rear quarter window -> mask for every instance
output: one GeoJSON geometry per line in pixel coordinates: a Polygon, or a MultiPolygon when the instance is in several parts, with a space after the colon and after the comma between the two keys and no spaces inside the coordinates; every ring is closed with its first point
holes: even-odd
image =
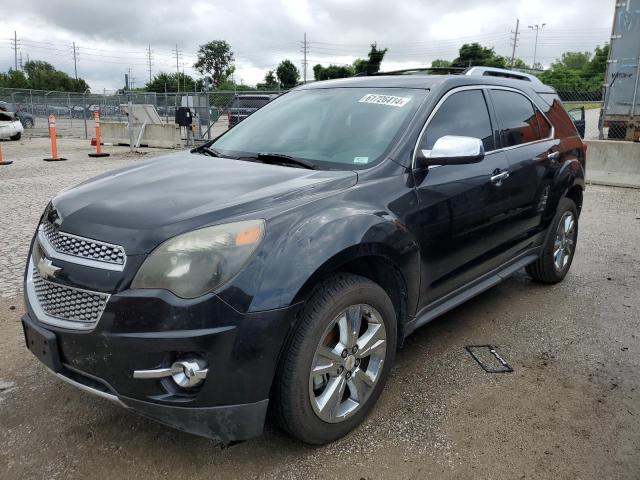
{"type": "Polygon", "coordinates": [[[524,95],[514,91],[492,89],[491,93],[497,117],[500,123],[500,134],[503,147],[511,147],[536,141],[541,139],[536,112],[533,105],[529,99],[524,95]]]}

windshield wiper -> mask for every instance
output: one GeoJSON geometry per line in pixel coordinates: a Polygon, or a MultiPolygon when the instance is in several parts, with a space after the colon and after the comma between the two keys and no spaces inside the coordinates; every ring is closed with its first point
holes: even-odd
{"type": "Polygon", "coordinates": [[[259,161],[266,164],[287,165],[298,166],[304,168],[316,170],[318,169],[318,166],[306,160],[290,156],[285,154],[275,153],[258,153],[255,158],[259,161]]]}
{"type": "Polygon", "coordinates": [[[236,157],[224,154],[208,146],[202,145],[191,150],[192,153],[204,153],[206,154],[214,157],[225,158],[235,159],[236,157]]]}

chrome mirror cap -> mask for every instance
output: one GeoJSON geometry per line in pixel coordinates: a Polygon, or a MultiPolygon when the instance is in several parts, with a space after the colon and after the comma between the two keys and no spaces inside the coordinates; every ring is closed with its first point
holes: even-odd
{"type": "Polygon", "coordinates": [[[483,160],[485,154],[482,140],[472,137],[447,135],[438,139],[435,143],[432,150],[421,150],[419,156],[422,166],[429,165],[441,165],[464,164],[477,163],[483,160]]]}

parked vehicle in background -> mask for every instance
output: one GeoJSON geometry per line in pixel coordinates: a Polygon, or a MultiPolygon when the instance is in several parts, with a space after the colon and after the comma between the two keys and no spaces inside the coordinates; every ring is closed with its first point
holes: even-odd
{"type": "Polygon", "coordinates": [[[14,140],[19,140],[24,130],[24,128],[21,122],[16,115],[12,112],[4,111],[0,111],[0,139],[3,140],[9,139],[14,140]]]}
{"type": "Polygon", "coordinates": [[[270,102],[270,101],[278,95],[272,94],[241,94],[235,96],[231,105],[228,111],[229,129],[242,121],[250,115],[270,102]]]}
{"type": "Polygon", "coordinates": [[[19,120],[24,128],[25,129],[29,129],[35,127],[35,117],[31,114],[24,110],[18,106],[4,101],[0,101],[0,111],[9,112],[13,112],[19,120]]]}
{"type": "Polygon", "coordinates": [[[204,146],[104,174],[57,195],[46,208],[35,233],[25,271],[26,313],[22,319],[28,348],[61,380],[173,427],[226,442],[259,436],[269,410],[282,428],[306,443],[323,444],[339,438],[358,426],[376,402],[393,367],[396,350],[414,330],[524,268],[539,283],[554,284],[563,280],[570,269],[577,241],[584,186],[586,149],[555,91],[532,76],[499,79],[500,69],[475,70],[461,76],[383,75],[311,83],[292,89],[204,146]]]}
{"type": "Polygon", "coordinates": [[[603,128],[608,128],[607,138],[612,139],[618,139],[640,141],[640,0],[628,0],[624,2],[616,2],[605,84],[604,102],[600,122],[600,136],[604,137],[603,128]]]}
{"type": "Polygon", "coordinates": [[[586,120],[585,109],[583,106],[581,107],[568,110],[569,115],[573,121],[580,136],[584,139],[586,131],[586,120]]]}

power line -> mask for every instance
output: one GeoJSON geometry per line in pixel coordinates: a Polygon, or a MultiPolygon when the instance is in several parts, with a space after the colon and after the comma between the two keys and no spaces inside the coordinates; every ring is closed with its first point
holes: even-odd
{"type": "Polygon", "coordinates": [[[150,84],[152,80],[152,65],[153,67],[152,58],[152,52],[150,44],[148,46],[148,62],[149,80],[150,84]]]}
{"type": "Polygon", "coordinates": [[[512,43],[512,52],[510,66],[513,67],[515,60],[515,54],[518,43],[519,29],[519,17],[517,20],[515,32],[514,31],[510,32],[514,34],[514,35],[515,36],[511,37],[512,43]]]}
{"type": "Polygon", "coordinates": [[[14,51],[14,67],[15,71],[18,71],[18,51],[20,44],[20,43],[17,37],[17,33],[18,32],[14,31],[14,39],[10,40],[12,48],[14,51]]]}
{"type": "Polygon", "coordinates": [[[302,64],[303,70],[303,83],[307,84],[307,68],[308,66],[307,55],[309,51],[309,47],[308,45],[306,32],[305,31],[303,40],[301,43],[302,50],[303,56],[302,64]]]}
{"type": "Polygon", "coordinates": [[[533,65],[532,65],[535,69],[537,51],[538,37],[539,31],[545,27],[546,23],[542,23],[541,25],[537,24],[533,25],[529,25],[528,29],[529,28],[536,31],[535,38],[534,48],[533,65]]]}
{"type": "Polygon", "coordinates": [[[180,75],[179,64],[182,53],[179,49],[177,43],[176,45],[174,55],[175,55],[176,63],[176,70],[177,76],[176,74],[177,82],[177,93],[179,93],[180,89],[180,75]]]}
{"type": "Polygon", "coordinates": [[[72,46],[73,52],[74,68],[75,78],[77,80],[78,80],[77,67],[77,59],[79,48],[80,47],[76,47],[76,45],[74,41],[72,46]]]}

